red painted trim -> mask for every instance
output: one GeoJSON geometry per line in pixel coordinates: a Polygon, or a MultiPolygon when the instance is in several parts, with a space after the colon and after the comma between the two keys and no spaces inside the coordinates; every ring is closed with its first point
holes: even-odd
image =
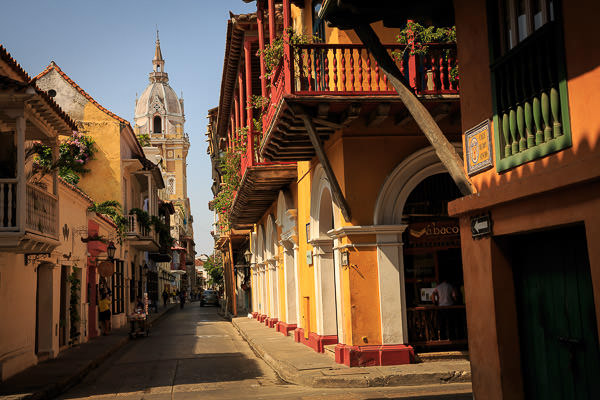
{"type": "Polygon", "coordinates": [[[307,339],[304,337],[304,328],[296,328],[294,331],[294,339],[296,342],[304,344],[311,348],[317,352],[324,353],[324,346],[338,343],[338,339],[337,335],[332,335],[328,336],[315,334],[317,333],[310,332],[307,339]]]}
{"type": "Polygon", "coordinates": [[[414,348],[408,345],[379,345],[357,346],[350,346],[343,344],[337,344],[335,348],[335,358],[336,362],[350,367],[361,366],[379,366],[407,364],[415,362],[414,348]]]}
{"type": "Polygon", "coordinates": [[[267,318],[266,325],[270,328],[274,328],[277,323],[278,323],[278,319],[276,318],[267,318]]]}
{"type": "Polygon", "coordinates": [[[252,312],[251,314],[253,319],[257,319],[259,314],[256,312],[252,312]]]}
{"type": "Polygon", "coordinates": [[[289,332],[294,330],[298,327],[297,326],[296,324],[288,324],[282,321],[279,321],[275,326],[276,331],[281,333],[287,337],[289,332]]]}

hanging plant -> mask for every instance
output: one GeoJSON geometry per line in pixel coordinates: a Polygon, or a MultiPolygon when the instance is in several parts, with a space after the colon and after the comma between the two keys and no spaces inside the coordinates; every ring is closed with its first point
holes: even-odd
{"type": "Polygon", "coordinates": [[[94,212],[105,216],[109,218],[116,226],[118,238],[118,242],[121,243],[124,237],[127,223],[127,219],[122,215],[122,208],[121,204],[117,201],[113,200],[103,202],[99,203],[93,203],[87,210],[90,212],[94,212]]]}
{"type": "MultiPolygon", "coordinates": [[[[397,37],[398,43],[406,45],[403,50],[395,51],[391,55],[399,61],[403,60],[407,52],[412,56],[418,55],[422,56],[427,54],[429,50],[429,45],[433,43],[456,43],[456,27],[441,27],[430,26],[426,27],[414,21],[408,21],[406,27],[402,29],[397,37]]],[[[449,77],[451,82],[458,81],[458,65],[456,65],[450,70],[449,77]]],[[[450,55],[450,49],[444,50],[444,57],[446,61],[450,55]]]]}
{"type": "Polygon", "coordinates": [[[37,181],[47,174],[57,170],[60,177],[69,183],[74,185],[78,183],[81,177],[91,171],[84,166],[93,158],[97,150],[94,141],[91,137],[78,132],[74,132],[71,136],[59,144],[59,158],[53,162],[52,157],[52,150],[50,146],[45,145],[39,141],[34,141],[26,156],[29,157],[33,156],[32,171],[33,175],[29,177],[38,176],[37,181]]]}
{"type": "Polygon", "coordinates": [[[262,55],[264,62],[266,72],[264,78],[269,82],[277,67],[283,61],[284,51],[284,44],[289,44],[292,48],[300,44],[306,44],[319,41],[318,37],[295,33],[293,28],[289,27],[287,31],[287,35],[281,35],[274,39],[272,44],[266,44],[264,50],[260,50],[255,54],[258,56],[262,55]]]}

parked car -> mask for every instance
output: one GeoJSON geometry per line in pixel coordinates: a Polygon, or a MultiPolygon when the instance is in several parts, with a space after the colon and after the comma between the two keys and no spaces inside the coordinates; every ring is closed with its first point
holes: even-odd
{"type": "Polygon", "coordinates": [[[200,306],[208,305],[209,304],[218,306],[219,304],[219,300],[217,292],[213,290],[204,290],[201,297],[200,302],[200,306]]]}

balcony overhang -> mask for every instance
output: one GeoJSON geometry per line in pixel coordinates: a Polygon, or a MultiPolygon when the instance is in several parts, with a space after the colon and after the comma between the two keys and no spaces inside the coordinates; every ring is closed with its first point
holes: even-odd
{"type": "Polygon", "coordinates": [[[40,235],[28,231],[24,232],[0,232],[0,251],[5,252],[13,252],[21,254],[50,253],[60,244],[58,237],[54,238],[49,236],[40,235]]]}
{"type": "MultiPolygon", "coordinates": [[[[330,136],[338,130],[347,127],[357,119],[362,118],[367,127],[381,123],[388,118],[392,119],[394,124],[400,128],[410,122],[412,118],[399,97],[386,94],[379,95],[286,95],[280,100],[260,147],[261,156],[270,161],[308,161],[313,159],[316,154],[303,121],[301,117],[294,110],[300,107],[310,114],[315,129],[322,143],[328,140],[330,136]]],[[[460,115],[460,98],[458,94],[446,94],[440,95],[424,94],[418,96],[436,120],[452,115],[460,115]]]]}
{"type": "Polygon", "coordinates": [[[239,189],[233,203],[230,219],[233,226],[238,229],[248,229],[260,219],[277,198],[280,189],[288,185],[297,179],[297,168],[295,163],[287,163],[285,164],[264,164],[247,168],[241,181],[239,189]]]}
{"type": "Polygon", "coordinates": [[[159,246],[155,240],[149,237],[145,237],[136,235],[126,235],[126,239],[130,246],[137,249],[142,251],[155,252],[159,251],[159,246]]]}

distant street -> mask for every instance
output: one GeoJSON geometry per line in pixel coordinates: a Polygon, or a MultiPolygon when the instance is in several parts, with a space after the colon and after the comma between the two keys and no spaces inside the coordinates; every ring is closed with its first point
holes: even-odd
{"type": "Polygon", "coordinates": [[[400,398],[431,399],[472,399],[471,394],[463,394],[469,390],[470,384],[460,384],[430,387],[353,389],[316,389],[300,387],[283,383],[264,362],[254,354],[230,323],[218,316],[216,308],[210,307],[201,308],[198,303],[188,303],[183,311],[177,309],[153,327],[150,336],[136,339],[90,374],[82,382],[60,398],[65,399],[183,399],[233,399],[248,398],[271,399],[377,399],[400,398]]]}

